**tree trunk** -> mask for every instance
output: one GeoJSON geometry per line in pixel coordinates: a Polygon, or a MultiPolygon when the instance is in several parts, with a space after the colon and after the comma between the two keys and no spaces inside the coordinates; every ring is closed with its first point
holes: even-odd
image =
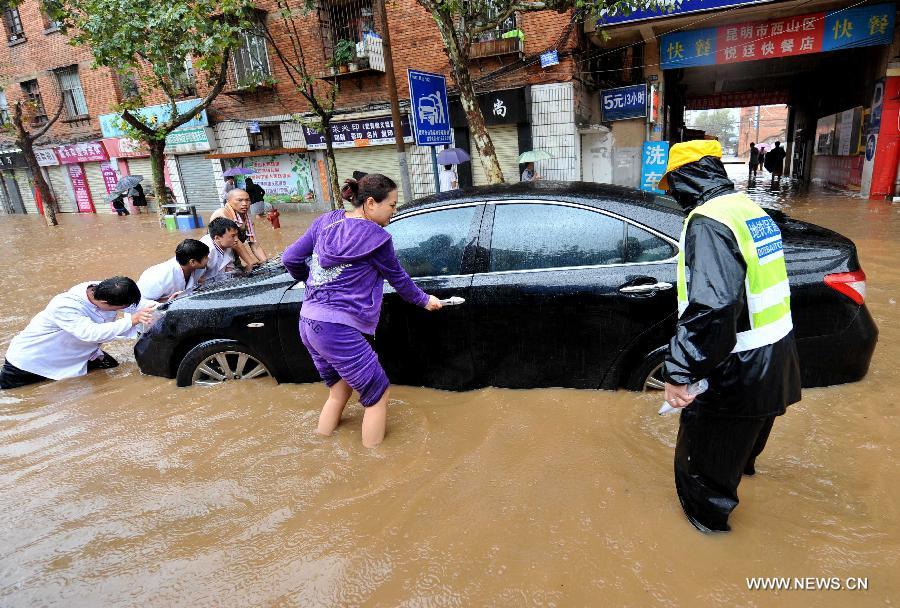
{"type": "Polygon", "coordinates": [[[55,209],[56,205],[55,199],[45,179],[35,156],[33,146],[33,142],[27,137],[24,141],[20,142],[20,146],[33,176],[35,186],[39,193],[43,203],[44,214],[46,225],[50,227],[58,225],[55,209]]]}
{"type": "Polygon", "coordinates": [[[16,136],[16,144],[22,152],[32,174],[34,183],[40,195],[43,205],[45,222],[49,228],[58,225],[58,221],[56,217],[56,202],[44,178],[34,153],[34,140],[31,135],[25,128],[23,115],[20,102],[16,107],[12,117],[16,136]]]}
{"type": "Polygon", "coordinates": [[[323,118],[322,123],[326,145],[326,166],[330,188],[332,192],[332,205],[334,210],[343,209],[343,200],[341,197],[341,189],[337,172],[336,161],[334,156],[334,152],[330,126],[331,122],[330,118],[327,119],[323,118]]]}
{"type": "Polygon", "coordinates": [[[445,22],[442,18],[435,16],[435,20],[444,42],[444,46],[456,84],[460,92],[460,101],[467,118],[472,139],[475,145],[479,158],[488,180],[492,184],[504,183],[504,177],[498,161],[492,141],[486,127],[469,71],[469,59],[467,51],[462,48],[458,40],[452,23],[445,22]]]}
{"type": "Polygon", "coordinates": [[[152,171],[152,182],[158,209],[158,217],[161,228],[164,226],[164,221],[165,209],[163,205],[168,204],[168,199],[166,195],[166,190],[164,174],[164,160],[165,139],[153,139],[148,142],[150,152],[150,156],[152,171]]]}

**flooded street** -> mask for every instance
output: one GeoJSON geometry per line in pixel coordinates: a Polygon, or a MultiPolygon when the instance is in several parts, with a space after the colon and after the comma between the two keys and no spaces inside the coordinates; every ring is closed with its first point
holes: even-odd
{"type": "MultiPolygon", "coordinates": [[[[123,365],[85,377],[0,393],[0,607],[228,606],[750,606],[894,606],[900,599],[900,506],[895,489],[900,476],[898,402],[900,343],[900,205],[869,202],[822,191],[797,196],[762,179],[749,192],[756,201],[840,232],[855,241],[868,281],[867,302],[881,334],[868,376],[861,383],[804,391],[803,400],[777,421],[755,477],[743,480],[730,534],[704,537],[686,521],[675,495],[671,465],[678,418],[656,416],[662,396],[609,391],[488,389],[458,394],[404,386],[393,388],[386,443],[370,452],[360,445],[361,407],[352,403],[334,437],[323,439],[313,433],[326,390],[323,385],[278,385],[269,380],[177,389],[174,381],[140,375],[127,340],[107,346],[123,365]],[[868,591],[748,591],[747,577],[855,577],[867,579],[868,591]]],[[[80,282],[123,273],[136,279],[147,266],[165,260],[187,234],[159,231],[152,216],[64,216],[61,229],[48,231],[37,216],[0,217],[8,241],[7,270],[0,277],[0,347],[4,352],[13,336],[56,294],[80,282]]],[[[313,218],[308,214],[283,213],[280,241],[268,225],[260,226],[260,240],[269,251],[286,248],[313,218]]],[[[744,166],[730,168],[743,179],[744,166]]]]}

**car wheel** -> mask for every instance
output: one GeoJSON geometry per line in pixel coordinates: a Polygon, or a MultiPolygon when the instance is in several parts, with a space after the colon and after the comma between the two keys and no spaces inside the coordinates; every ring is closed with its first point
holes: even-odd
{"type": "Polygon", "coordinates": [[[664,390],[664,380],[662,374],[662,370],[667,352],[667,347],[660,347],[649,354],[637,368],[632,372],[626,385],[627,390],[646,392],[652,392],[664,390]]]}
{"type": "Polygon", "coordinates": [[[251,349],[235,341],[218,339],[203,342],[190,350],[179,365],[176,376],[177,385],[182,387],[194,384],[208,386],[215,385],[230,380],[247,380],[271,375],[266,366],[251,349]]]}

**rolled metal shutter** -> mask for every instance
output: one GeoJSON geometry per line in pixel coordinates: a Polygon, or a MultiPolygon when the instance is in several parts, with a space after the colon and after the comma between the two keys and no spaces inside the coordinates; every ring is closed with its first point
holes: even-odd
{"type": "MultiPolygon", "coordinates": [[[[491,138],[504,178],[507,183],[514,183],[520,181],[520,175],[518,169],[518,158],[519,154],[518,143],[518,133],[516,125],[488,126],[488,132],[491,138]]],[[[473,175],[474,186],[485,185],[489,183],[473,141],[470,137],[473,175]]]]}
{"type": "Polygon", "coordinates": [[[104,201],[107,195],[105,183],[103,179],[100,167],[100,163],[94,162],[83,164],[94,207],[97,213],[114,213],[111,203],[104,201]]]}
{"type": "Polygon", "coordinates": [[[396,147],[392,145],[382,145],[362,148],[344,149],[335,150],[335,157],[337,168],[339,184],[343,184],[344,180],[352,177],[354,171],[362,171],[368,173],[380,173],[394,180],[398,187],[398,204],[404,204],[404,200],[396,147]]]}
{"type": "Polygon", "coordinates": [[[51,187],[56,198],[61,212],[77,212],[77,208],[75,202],[70,194],[70,188],[65,175],[63,174],[64,168],[60,166],[48,167],[48,172],[50,176],[51,187]]]}
{"type": "Polygon", "coordinates": [[[176,156],[182,186],[188,204],[195,205],[198,210],[211,211],[220,208],[219,197],[215,182],[211,161],[205,158],[205,154],[176,156]]]}
{"type": "Polygon", "coordinates": [[[18,169],[14,171],[15,179],[27,214],[37,214],[38,212],[30,180],[30,172],[24,169],[18,169]]]}

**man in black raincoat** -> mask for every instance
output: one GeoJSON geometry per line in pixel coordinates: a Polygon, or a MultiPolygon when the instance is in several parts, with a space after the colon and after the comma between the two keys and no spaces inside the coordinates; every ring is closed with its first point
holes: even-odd
{"type": "Polygon", "coordinates": [[[676,489],[685,514],[693,525],[703,532],[729,530],[728,517],[738,503],[737,489],[743,474],[753,475],[755,459],[763,451],[776,416],[785,413],[787,406],[800,400],[800,376],[789,305],[789,293],[780,233],[773,221],[745,195],[736,192],[721,162],[721,147],[717,141],[696,141],[673,145],[667,170],[660,184],[689,214],[682,234],[679,270],[679,320],[664,367],[666,401],[674,407],[682,409],[674,462],[676,489]],[[687,386],[704,379],[708,381],[708,389],[697,396],[687,386]]]}

